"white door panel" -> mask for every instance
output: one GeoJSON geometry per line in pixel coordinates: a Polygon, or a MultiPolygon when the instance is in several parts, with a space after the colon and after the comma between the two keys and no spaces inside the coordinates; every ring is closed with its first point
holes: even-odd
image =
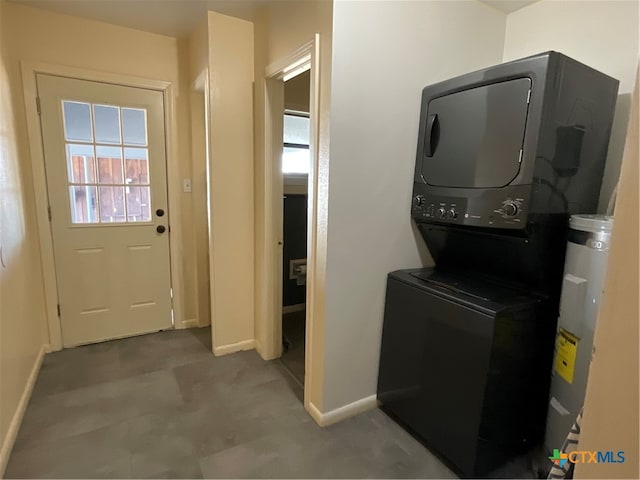
{"type": "Polygon", "coordinates": [[[69,346],[171,328],[171,307],[163,92],[39,74],[37,78],[49,199],[52,211],[52,228],[61,318],[63,345],[69,346]],[[157,226],[167,227],[163,234],[156,230],[157,226]]]}

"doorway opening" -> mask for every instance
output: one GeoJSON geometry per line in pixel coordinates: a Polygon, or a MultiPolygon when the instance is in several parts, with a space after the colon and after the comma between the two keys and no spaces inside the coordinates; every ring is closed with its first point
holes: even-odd
{"type": "MultiPolygon", "coordinates": [[[[264,157],[256,166],[256,190],[258,197],[256,259],[256,348],[265,361],[280,358],[283,353],[283,285],[285,275],[299,277],[306,269],[304,307],[298,315],[304,318],[304,344],[298,343],[299,355],[304,351],[304,407],[319,424],[322,420],[322,415],[313,400],[319,398],[322,388],[324,306],[322,301],[324,294],[324,274],[323,261],[326,256],[326,183],[319,180],[326,178],[328,165],[325,157],[321,156],[319,111],[320,105],[321,76],[319,68],[320,42],[318,33],[311,40],[286,56],[267,66],[265,71],[263,143],[259,144],[264,157]],[[285,102],[285,82],[309,71],[308,144],[308,174],[305,182],[297,179],[299,193],[307,192],[306,201],[306,256],[296,256],[293,260],[306,260],[306,264],[294,266],[297,272],[290,272],[284,265],[284,200],[285,195],[283,170],[285,102]]],[[[305,119],[298,107],[285,112],[295,120],[305,119]]],[[[303,144],[294,140],[288,148],[302,150],[303,144]]],[[[291,174],[289,183],[297,183],[291,174]]]]}
{"type": "Polygon", "coordinates": [[[283,149],[282,158],[283,195],[282,208],[283,227],[282,302],[282,352],[281,362],[300,386],[304,387],[305,367],[306,300],[307,255],[308,247],[307,237],[308,215],[308,176],[310,168],[310,70],[306,71],[284,81],[283,149]]]}

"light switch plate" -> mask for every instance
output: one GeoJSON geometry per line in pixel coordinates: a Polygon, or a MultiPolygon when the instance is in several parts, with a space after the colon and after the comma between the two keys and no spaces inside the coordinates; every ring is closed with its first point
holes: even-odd
{"type": "Polygon", "coordinates": [[[191,183],[191,179],[183,179],[183,192],[186,193],[190,193],[192,190],[191,183]]]}

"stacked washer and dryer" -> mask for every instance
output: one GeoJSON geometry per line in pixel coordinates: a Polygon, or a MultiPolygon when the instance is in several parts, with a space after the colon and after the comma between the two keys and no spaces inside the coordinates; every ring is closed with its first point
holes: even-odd
{"type": "MultiPolygon", "coordinates": [[[[547,52],[424,87],[423,91],[411,214],[437,266],[394,272],[388,276],[377,395],[385,410],[465,476],[479,476],[544,440],[554,347],[558,336],[582,342],[593,327],[569,300],[562,304],[561,331],[556,331],[562,284],[578,285],[571,294],[587,301],[596,283],[583,284],[584,272],[578,269],[563,276],[567,239],[585,238],[575,233],[592,219],[577,220],[568,228],[569,215],[596,213],[619,81],[557,52],[547,52]]],[[[579,396],[556,385],[568,371],[562,364],[554,370],[554,404],[563,421],[548,420],[563,430],[579,396]]],[[[574,364],[575,384],[583,381],[578,365],[585,362],[582,344],[574,364]]],[[[576,254],[577,264],[584,265],[584,254],[576,254]]],[[[573,352],[563,343],[563,356],[573,352]]]]}

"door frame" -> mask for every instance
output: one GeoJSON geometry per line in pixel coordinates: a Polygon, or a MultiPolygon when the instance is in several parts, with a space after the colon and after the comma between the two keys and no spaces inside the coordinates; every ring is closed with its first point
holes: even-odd
{"type": "MultiPolygon", "coordinates": [[[[45,298],[45,309],[49,339],[49,351],[57,351],[62,349],[61,323],[58,314],[58,290],[53,249],[53,239],[48,210],[49,206],[48,191],[40,117],[38,111],[36,74],[44,74],[159,91],[163,93],[164,105],[165,141],[167,169],[167,182],[169,217],[169,225],[174,225],[174,233],[179,233],[181,228],[180,201],[181,184],[177,151],[177,130],[175,114],[175,92],[171,82],[60,65],[22,61],[21,65],[23,90],[34,192],[45,298]]],[[[170,277],[173,293],[172,312],[174,328],[185,328],[183,314],[183,276],[181,262],[182,242],[179,234],[169,235],[170,277]]]]}
{"type": "Polygon", "coordinates": [[[319,248],[324,234],[319,221],[318,202],[320,163],[319,109],[320,93],[320,36],[316,33],[312,39],[287,55],[267,66],[264,73],[264,178],[260,179],[264,188],[264,197],[256,205],[262,204],[262,213],[264,220],[264,233],[262,238],[258,238],[258,247],[263,253],[256,258],[262,258],[263,275],[256,283],[255,307],[263,311],[265,315],[257,317],[264,322],[261,330],[265,332],[262,342],[257,342],[262,358],[273,359],[282,356],[282,290],[283,250],[282,246],[283,206],[283,177],[281,168],[282,136],[284,105],[284,77],[302,67],[310,67],[310,172],[308,176],[307,269],[306,294],[304,406],[309,411],[313,410],[310,393],[321,388],[322,378],[318,373],[322,370],[311,366],[322,364],[322,339],[313,335],[318,323],[324,321],[321,305],[316,305],[316,290],[323,286],[317,262],[322,256],[319,248]]]}

